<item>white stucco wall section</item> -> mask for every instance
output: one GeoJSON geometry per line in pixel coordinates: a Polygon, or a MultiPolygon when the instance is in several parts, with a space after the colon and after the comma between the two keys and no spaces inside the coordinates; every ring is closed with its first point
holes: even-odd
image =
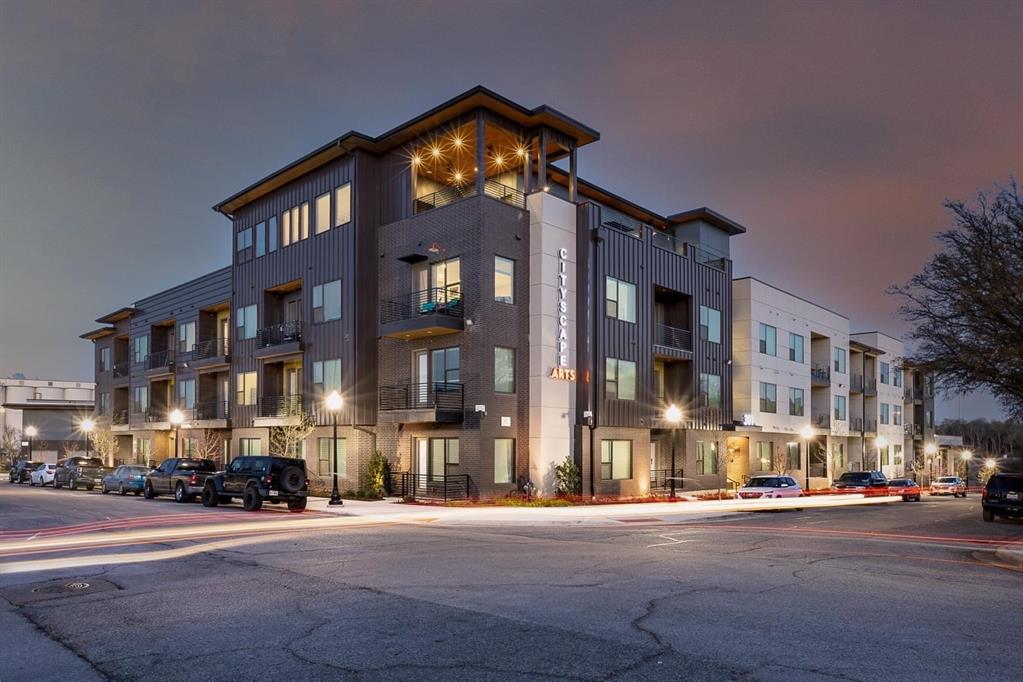
{"type": "Polygon", "coordinates": [[[559,330],[562,326],[560,316],[564,314],[567,332],[566,368],[575,369],[577,341],[574,337],[576,326],[576,206],[549,193],[539,192],[527,196],[527,207],[530,216],[529,309],[529,467],[531,480],[541,494],[554,494],[554,467],[573,454],[573,420],[576,383],[549,378],[552,368],[560,366],[559,330]],[[567,302],[567,311],[561,312],[560,306],[562,299],[567,302]],[[562,259],[565,263],[564,281],[560,276],[562,259]],[[563,285],[568,291],[558,291],[563,285]]]}

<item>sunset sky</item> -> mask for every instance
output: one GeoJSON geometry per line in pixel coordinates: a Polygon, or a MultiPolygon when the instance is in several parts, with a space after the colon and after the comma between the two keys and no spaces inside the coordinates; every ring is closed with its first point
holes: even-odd
{"type": "MultiPolygon", "coordinates": [[[[0,2],[0,377],[20,371],[31,377],[92,379],[91,343],[78,339],[105,312],[230,263],[230,223],[210,210],[212,204],[347,130],[377,134],[479,83],[530,107],[546,103],[602,132],[602,140],[580,151],[580,175],[663,214],[708,205],[749,228],[732,242],[736,276],[752,275],[850,316],[855,330],[906,331],[884,289],[914,274],[936,247],[932,234],[951,225],[941,203],[946,197],[967,198],[1023,173],[1023,2],[790,3],[408,2],[0,2]]],[[[963,398],[962,416],[998,416],[989,397],[963,398]]],[[[961,405],[955,401],[940,404],[937,418],[956,417],[961,405]]]]}

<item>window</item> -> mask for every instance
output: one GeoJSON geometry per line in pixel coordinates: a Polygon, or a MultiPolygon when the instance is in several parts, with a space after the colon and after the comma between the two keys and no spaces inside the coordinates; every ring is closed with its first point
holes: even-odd
{"type": "Polygon", "coordinates": [[[282,215],[282,242],[283,246],[288,246],[308,237],[309,204],[306,202],[299,206],[295,206],[285,211],[282,215]]]}
{"type": "Polygon", "coordinates": [[[627,480],[632,478],[632,440],[601,440],[601,453],[600,470],[601,480],[627,480]]]}
{"type": "Polygon", "coordinates": [[[890,446],[883,447],[878,447],[882,466],[886,466],[890,465],[890,446]]]}
{"type": "Polygon", "coordinates": [[[606,358],[605,394],[607,399],[635,400],[635,390],[636,366],[635,362],[613,358],[606,358]]]}
{"type": "Polygon", "coordinates": [[[99,359],[100,371],[109,371],[111,367],[110,359],[111,355],[111,351],[110,347],[105,347],[100,349],[99,359]]]}
{"type": "Polygon", "coordinates": [[[253,304],[238,309],[236,313],[236,319],[237,335],[239,339],[248,339],[256,337],[257,313],[257,306],[253,304]]]}
{"type": "Polygon", "coordinates": [[[836,395],[834,398],[834,419],[840,421],[846,420],[846,396],[836,395]]]}
{"type": "Polygon", "coordinates": [[[510,304],[514,303],[514,261],[500,256],[495,256],[495,278],[494,283],[495,297],[495,301],[510,304]]]}
{"type": "Polygon", "coordinates": [[[236,236],[237,263],[245,263],[253,258],[253,228],[247,228],[238,232],[236,236]]]}
{"type": "Polygon", "coordinates": [[[769,471],[773,470],[773,441],[759,441],[757,444],[757,471],[769,471]]]}
{"type": "Polygon", "coordinates": [[[717,475],[717,443],[712,441],[697,441],[697,455],[696,466],[698,475],[717,475]]]}
{"type": "Polygon", "coordinates": [[[789,337],[789,360],[800,363],[804,363],[804,336],[790,332],[789,337]]]}
{"type": "Polygon", "coordinates": [[[313,323],[337,320],[341,318],[341,280],[335,280],[321,285],[314,286],[312,291],[313,303],[313,323]]]}
{"type": "Polygon", "coordinates": [[[255,255],[257,258],[266,254],[266,224],[262,222],[255,226],[255,232],[256,230],[255,238],[256,244],[255,255]]]}
{"type": "Polygon", "coordinates": [[[837,443],[833,451],[834,465],[837,468],[844,466],[845,459],[844,444],[842,443],[837,443]]]}
{"type": "Polygon", "coordinates": [[[702,305],[700,307],[700,340],[716,343],[721,343],[721,311],[702,305]]]}
{"type": "Polygon", "coordinates": [[[759,327],[759,353],[776,356],[776,341],[777,331],[775,327],[761,323],[759,327]]]}
{"type": "Polygon", "coordinates": [[[456,383],[460,382],[460,347],[449,348],[433,350],[431,353],[432,375],[432,380],[435,384],[456,383]]]}
{"type": "Polygon", "coordinates": [[[276,215],[270,217],[267,224],[268,242],[269,243],[268,252],[272,252],[276,251],[278,242],[278,221],[276,215]]]}
{"type": "Polygon", "coordinates": [[[460,298],[460,258],[453,258],[430,265],[428,286],[434,290],[431,294],[436,294],[438,302],[443,303],[449,300],[456,300],[460,298]]]}
{"type": "Polygon", "coordinates": [[[720,408],[722,403],[721,384],[721,375],[701,373],[699,379],[700,407],[720,408]]]}
{"type": "Polygon", "coordinates": [[[104,392],[99,394],[99,408],[100,414],[106,415],[110,413],[110,393],[104,392]]]}
{"type": "Polygon", "coordinates": [[[430,468],[429,476],[430,480],[444,480],[450,466],[458,466],[460,445],[458,438],[430,438],[429,442],[430,468]]]}
{"type": "Polygon", "coordinates": [[[236,404],[241,405],[255,405],[257,401],[257,372],[246,372],[237,374],[237,389],[236,404]]]}
{"type": "Polygon", "coordinates": [[[148,463],[152,460],[152,441],[148,439],[138,438],[133,438],[133,442],[132,447],[134,459],[139,462],[148,463]]]}
{"type": "Polygon", "coordinates": [[[332,359],[330,360],[320,361],[314,362],[312,367],[313,375],[313,385],[316,392],[321,395],[327,395],[333,391],[341,391],[341,359],[332,359]]]}
{"type": "Polygon", "coordinates": [[[804,389],[798,388],[789,388],[789,416],[804,416],[805,407],[804,406],[804,389]]]}
{"type": "Polygon", "coordinates": [[[186,353],[191,351],[195,345],[196,339],[196,326],[195,321],[178,325],[178,353],[186,353]]]}
{"type": "Polygon", "coordinates": [[[902,425],[902,406],[898,404],[893,404],[893,417],[892,424],[897,426],[902,425]]]}
{"type": "Polygon", "coordinates": [[[494,483],[510,483],[514,482],[514,457],[515,443],[514,439],[506,438],[496,438],[494,441],[494,483]]]}
{"type": "Polygon", "coordinates": [[[655,398],[661,403],[665,403],[665,367],[663,361],[655,361],[653,367],[654,390],[655,398]]]}
{"type": "Polygon", "coordinates": [[[335,226],[341,226],[351,222],[352,205],[351,194],[351,183],[347,183],[335,189],[335,226]]]}
{"type": "Polygon", "coordinates": [[[185,409],[194,409],[195,405],[195,391],[196,387],[194,378],[193,379],[183,380],[178,383],[178,393],[181,406],[185,409]]]}
{"type": "Polygon", "coordinates": [[[137,386],[133,388],[133,412],[140,414],[143,414],[147,412],[149,408],[149,396],[148,387],[144,386],[137,386]]]}
{"type": "Polygon", "coordinates": [[[183,457],[194,457],[198,449],[198,438],[193,436],[184,436],[182,439],[181,449],[183,457]]]}
{"type": "Polygon", "coordinates": [[[833,349],[833,368],[835,372],[846,373],[846,349],[837,347],[833,349]]]}
{"type": "Polygon", "coordinates": [[[899,444],[894,444],[893,446],[894,465],[898,466],[903,464],[903,460],[902,453],[903,446],[899,444]]]}
{"type": "Polygon", "coordinates": [[[880,424],[886,425],[890,423],[890,405],[887,403],[880,403],[880,424]]]}
{"type": "Polygon", "coordinates": [[[318,459],[318,470],[322,475],[335,474],[342,478],[347,478],[347,441],[343,438],[334,439],[321,437],[317,439],[318,459]],[[336,460],[334,450],[336,444],[336,460]]]}
{"type": "Polygon", "coordinates": [[[797,442],[788,442],[786,445],[786,465],[788,469],[793,470],[801,469],[800,444],[797,442]]]}
{"type": "Polygon", "coordinates": [[[760,382],[760,411],[767,413],[776,413],[777,392],[777,388],[776,384],[760,382]]]}
{"type": "Polygon", "coordinates": [[[500,393],[515,393],[515,349],[500,347],[495,347],[494,352],[494,391],[500,393]]]}
{"type": "Polygon", "coordinates": [[[331,225],[330,220],[330,193],[328,192],[317,197],[315,201],[315,233],[320,234],[329,230],[331,225]]]}
{"type": "Polygon", "coordinates": [[[138,336],[133,339],[133,359],[135,363],[143,363],[148,355],[149,335],[141,335],[143,336],[138,336]]]}
{"type": "Polygon", "coordinates": [[[880,362],[880,380],[882,384],[889,384],[890,368],[889,363],[885,362],[880,362]]]}
{"type": "Polygon", "coordinates": [[[896,387],[902,387],[902,376],[903,372],[901,367],[895,366],[893,369],[893,385],[896,387]]]}
{"type": "Polygon", "coordinates": [[[258,438],[239,438],[239,456],[251,456],[261,454],[261,440],[258,438]]]}
{"type": "Polygon", "coordinates": [[[636,322],[636,288],[634,284],[619,280],[611,277],[606,277],[606,315],[626,322],[636,322]]]}

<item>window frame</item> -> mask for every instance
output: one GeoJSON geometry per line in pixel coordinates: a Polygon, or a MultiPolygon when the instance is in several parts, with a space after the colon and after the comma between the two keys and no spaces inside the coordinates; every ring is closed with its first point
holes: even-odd
{"type": "Polygon", "coordinates": [[[332,192],[328,191],[315,197],[313,205],[315,210],[314,221],[314,233],[317,235],[330,231],[332,225],[331,214],[331,196],[332,192]]]}
{"type": "Polygon", "coordinates": [[[605,399],[612,400],[636,400],[636,362],[634,361],[611,357],[605,357],[605,399]],[[626,363],[632,366],[631,397],[623,397],[621,389],[623,384],[622,380],[621,363],[626,363]]]}
{"type": "Polygon", "coordinates": [[[777,384],[768,382],[761,381],[759,393],[759,411],[768,414],[777,414],[777,384]],[[766,409],[769,404],[772,409],[766,409]]]}
{"type": "Polygon", "coordinates": [[[759,323],[758,344],[758,349],[761,354],[777,357],[777,327],[762,322],[759,323]]]}
{"type": "Polygon", "coordinates": [[[258,372],[254,371],[248,372],[237,372],[236,379],[235,404],[239,406],[249,406],[256,405],[258,401],[258,372]],[[250,387],[248,379],[252,377],[252,384],[250,387]],[[249,392],[252,392],[252,397],[249,396],[249,392]]]}
{"type": "MultiPolygon", "coordinates": [[[[313,287],[312,292],[312,321],[316,324],[341,320],[343,316],[343,293],[342,280],[340,279],[333,280],[319,284],[313,287]],[[336,317],[328,317],[326,304],[328,300],[327,290],[336,286],[337,291],[336,306],[336,317]]],[[[333,302],[334,299],[332,295],[329,300],[333,302]]]]}
{"type": "Polygon", "coordinates": [[[516,368],[517,362],[516,349],[512,347],[494,346],[494,392],[507,395],[516,393],[516,368]],[[504,352],[510,354],[510,375],[508,378],[510,381],[510,388],[505,388],[506,384],[499,383],[499,353],[504,352]]]}
{"type": "Polygon", "coordinates": [[[722,335],[721,315],[721,311],[713,307],[701,304],[699,313],[700,315],[700,339],[707,342],[720,344],[722,335]],[[716,322],[716,336],[712,333],[715,327],[710,324],[712,317],[716,322]]]}
{"type": "Polygon", "coordinates": [[[495,302],[511,305],[515,304],[515,260],[495,254],[494,259],[494,298],[495,302]],[[498,295],[499,281],[501,277],[507,277],[509,282],[508,287],[511,295],[506,297],[498,295]],[[509,271],[505,272],[500,269],[502,262],[509,267],[509,271]]]}
{"type": "Polygon", "coordinates": [[[637,288],[635,284],[615,277],[605,276],[605,316],[627,323],[636,323],[637,311],[637,288]],[[626,303],[624,307],[627,315],[631,312],[631,320],[628,316],[622,316],[622,303],[623,289],[625,293],[626,303]],[[631,297],[631,301],[627,300],[631,297]]]}
{"type": "Polygon", "coordinates": [[[494,484],[511,484],[515,482],[515,464],[516,450],[514,438],[496,437],[494,440],[493,452],[494,456],[494,484]],[[508,457],[503,467],[499,467],[499,457],[508,457]],[[504,453],[499,452],[499,445],[507,445],[509,449],[504,453]],[[507,474],[507,481],[501,474],[507,474]]]}
{"type": "Polygon", "coordinates": [[[789,416],[805,416],[805,393],[804,389],[795,387],[789,387],[789,416]],[[800,405],[798,412],[793,411],[796,404],[800,405]],[[796,399],[796,395],[798,392],[798,402],[796,399]]]}
{"type": "Polygon", "coordinates": [[[714,409],[721,409],[723,403],[722,382],[722,376],[717,374],[709,373],[700,373],[698,379],[699,401],[699,406],[714,409]],[[716,397],[712,396],[711,388],[716,382],[716,397]],[[710,398],[715,397],[714,401],[710,398]]]}
{"type": "Polygon", "coordinates": [[[352,183],[348,182],[336,187],[333,192],[334,198],[335,210],[333,226],[339,228],[352,222],[352,183]]]}
{"type": "Polygon", "coordinates": [[[789,360],[801,364],[805,363],[805,338],[803,335],[793,332],[789,332],[789,360]],[[796,341],[798,338],[799,354],[799,358],[796,357],[796,341]]]}
{"type": "Polygon", "coordinates": [[[602,439],[600,455],[600,477],[602,481],[610,481],[631,480],[633,476],[633,441],[628,439],[602,439]],[[614,465],[619,456],[624,456],[627,462],[627,476],[620,476],[621,471],[614,465]],[[619,448],[625,448],[626,455],[619,452],[619,448]]]}

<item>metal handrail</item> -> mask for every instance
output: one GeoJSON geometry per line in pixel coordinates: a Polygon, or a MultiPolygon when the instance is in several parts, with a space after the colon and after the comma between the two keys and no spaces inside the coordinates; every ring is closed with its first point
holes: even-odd
{"type": "Polygon", "coordinates": [[[427,499],[440,501],[465,500],[470,498],[472,494],[471,478],[464,474],[421,474],[409,472],[390,472],[387,487],[390,494],[408,499],[427,499]]]}
{"type": "Polygon", "coordinates": [[[823,363],[814,363],[811,368],[811,378],[823,382],[830,382],[830,378],[831,372],[830,365],[823,363]]]}
{"type": "Polygon", "coordinates": [[[123,425],[129,423],[129,415],[128,410],[114,410],[110,416],[112,425],[123,425]]]}
{"type": "Polygon", "coordinates": [[[192,418],[195,420],[216,420],[229,418],[230,412],[230,401],[205,401],[196,404],[192,412],[192,418]]]}
{"type": "Polygon", "coordinates": [[[380,316],[382,324],[412,319],[425,315],[446,315],[456,317],[464,317],[463,302],[460,283],[443,287],[435,287],[409,293],[381,302],[380,316]]]}
{"type": "Polygon", "coordinates": [[[262,328],[258,333],[258,344],[260,348],[282,345],[301,341],[303,333],[303,324],[301,320],[281,323],[262,328]]]}
{"type": "Polygon", "coordinates": [[[484,185],[484,194],[491,197],[523,209],[525,208],[525,197],[524,193],[515,188],[510,187],[491,179],[486,179],[484,185]]]}
{"type": "Polygon", "coordinates": [[[303,395],[286,395],[284,396],[266,396],[260,397],[257,401],[257,413],[258,417],[280,417],[297,416],[303,412],[303,395]]]}
{"type": "Polygon", "coordinates": [[[436,208],[446,206],[462,199],[471,197],[476,195],[476,188],[475,183],[470,183],[460,186],[445,186],[433,192],[415,198],[414,203],[414,213],[418,214],[436,208]]]}
{"type": "Polygon", "coordinates": [[[167,367],[173,364],[175,356],[174,350],[169,350],[157,351],[149,354],[146,358],[146,368],[152,370],[167,367]]]}
{"type": "Polygon", "coordinates": [[[670,348],[692,351],[692,331],[661,324],[655,326],[655,333],[654,344],[670,348]]]}
{"type": "Polygon", "coordinates": [[[381,386],[379,390],[379,409],[383,411],[396,410],[427,409],[464,410],[464,397],[463,384],[456,382],[428,382],[381,386]]]}
{"type": "Polygon", "coordinates": [[[667,469],[654,469],[650,470],[650,490],[668,490],[671,486],[671,478],[676,479],[676,488],[682,488],[682,481],[680,480],[683,476],[684,471],[680,468],[673,471],[669,468],[667,469]]]}
{"type": "Polygon", "coordinates": [[[225,357],[230,355],[230,343],[228,338],[216,338],[197,342],[192,348],[193,358],[197,360],[205,359],[215,357],[225,357]]]}
{"type": "Polygon", "coordinates": [[[816,427],[821,428],[830,428],[831,422],[831,415],[828,413],[819,413],[813,415],[813,423],[816,427]]]}
{"type": "Polygon", "coordinates": [[[115,362],[112,367],[113,378],[119,378],[130,376],[130,371],[131,363],[128,359],[123,361],[115,362]]]}

